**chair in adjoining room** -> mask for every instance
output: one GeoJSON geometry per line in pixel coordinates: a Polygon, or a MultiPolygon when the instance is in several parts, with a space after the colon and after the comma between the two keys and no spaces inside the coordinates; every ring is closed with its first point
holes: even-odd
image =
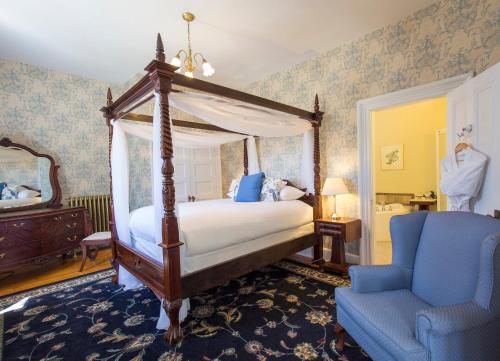
{"type": "Polygon", "coordinates": [[[393,217],[390,224],[393,247],[392,264],[379,266],[352,266],[349,271],[352,282],[352,288],[336,288],[335,293],[337,308],[337,349],[343,349],[346,330],[374,360],[422,360],[443,361],[500,360],[500,220],[490,217],[466,212],[441,212],[435,213],[419,212],[407,215],[393,217]]]}

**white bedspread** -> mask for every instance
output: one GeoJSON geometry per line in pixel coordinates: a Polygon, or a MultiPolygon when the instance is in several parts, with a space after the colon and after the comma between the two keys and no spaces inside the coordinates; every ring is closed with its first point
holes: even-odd
{"type": "MultiPolygon", "coordinates": [[[[268,235],[304,225],[313,221],[313,208],[301,201],[259,202],[235,202],[230,199],[219,199],[178,204],[178,215],[181,241],[185,243],[186,249],[185,257],[190,257],[203,254],[259,238],[268,235]]],[[[152,205],[132,211],[130,215],[130,228],[132,237],[155,243],[160,243],[154,240],[154,213],[152,205]]]]}

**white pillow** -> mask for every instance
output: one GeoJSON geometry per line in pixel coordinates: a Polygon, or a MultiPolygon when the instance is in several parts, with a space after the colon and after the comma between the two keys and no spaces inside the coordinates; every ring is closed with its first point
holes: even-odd
{"type": "Polygon", "coordinates": [[[240,180],[238,179],[233,179],[231,182],[231,183],[228,190],[227,196],[231,198],[234,198],[236,194],[239,187],[239,184],[240,180]]]}
{"type": "Polygon", "coordinates": [[[301,190],[291,186],[285,186],[280,192],[280,200],[283,201],[297,200],[298,199],[305,195],[305,192],[301,190]]]}
{"type": "Polygon", "coordinates": [[[269,202],[279,201],[279,195],[281,190],[286,186],[287,182],[280,178],[274,177],[266,177],[263,182],[263,185],[261,191],[260,200],[263,201],[271,201],[269,202]]]}
{"type": "Polygon", "coordinates": [[[21,199],[34,198],[40,196],[40,193],[34,190],[22,189],[17,194],[17,199],[21,199]]]}
{"type": "Polygon", "coordinates": [[[15,185],[7,185],[2,191],[2,193],[0,199],[5,200],[9,200],[16,199],[16,198],[18,191],[19,186],[15,185]]]}

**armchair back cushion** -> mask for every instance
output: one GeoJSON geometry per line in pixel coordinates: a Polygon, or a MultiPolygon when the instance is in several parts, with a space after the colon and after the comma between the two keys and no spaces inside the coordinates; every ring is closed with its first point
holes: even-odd
{"type": "Polygon", "coordinates": [[[434,306],[441,306],[471,302],[474,297],[478,283],[481,243],[487,236],[500,231],[500,220],[481,215],[462,212],[434,212],[428,214],[425,220],[416,252],[412,284],[412,292],[422,300],[434,306]]]}

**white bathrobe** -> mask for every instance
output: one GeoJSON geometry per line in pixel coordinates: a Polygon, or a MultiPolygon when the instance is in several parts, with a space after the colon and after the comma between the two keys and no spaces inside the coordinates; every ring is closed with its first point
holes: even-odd
{"type": "Polygon", "coordinates": [[[470,200],[478,195],[482,185],[485,172],[485,168],[487,163],[487,156],[471,148],[466,148],[457,154],[453,153],[448,155],[441,163],[441,176],[440,187],[442,192],[448,196],[448,200],[449,210],[456,211],[463,211],[470,212],[470,200]]]}

